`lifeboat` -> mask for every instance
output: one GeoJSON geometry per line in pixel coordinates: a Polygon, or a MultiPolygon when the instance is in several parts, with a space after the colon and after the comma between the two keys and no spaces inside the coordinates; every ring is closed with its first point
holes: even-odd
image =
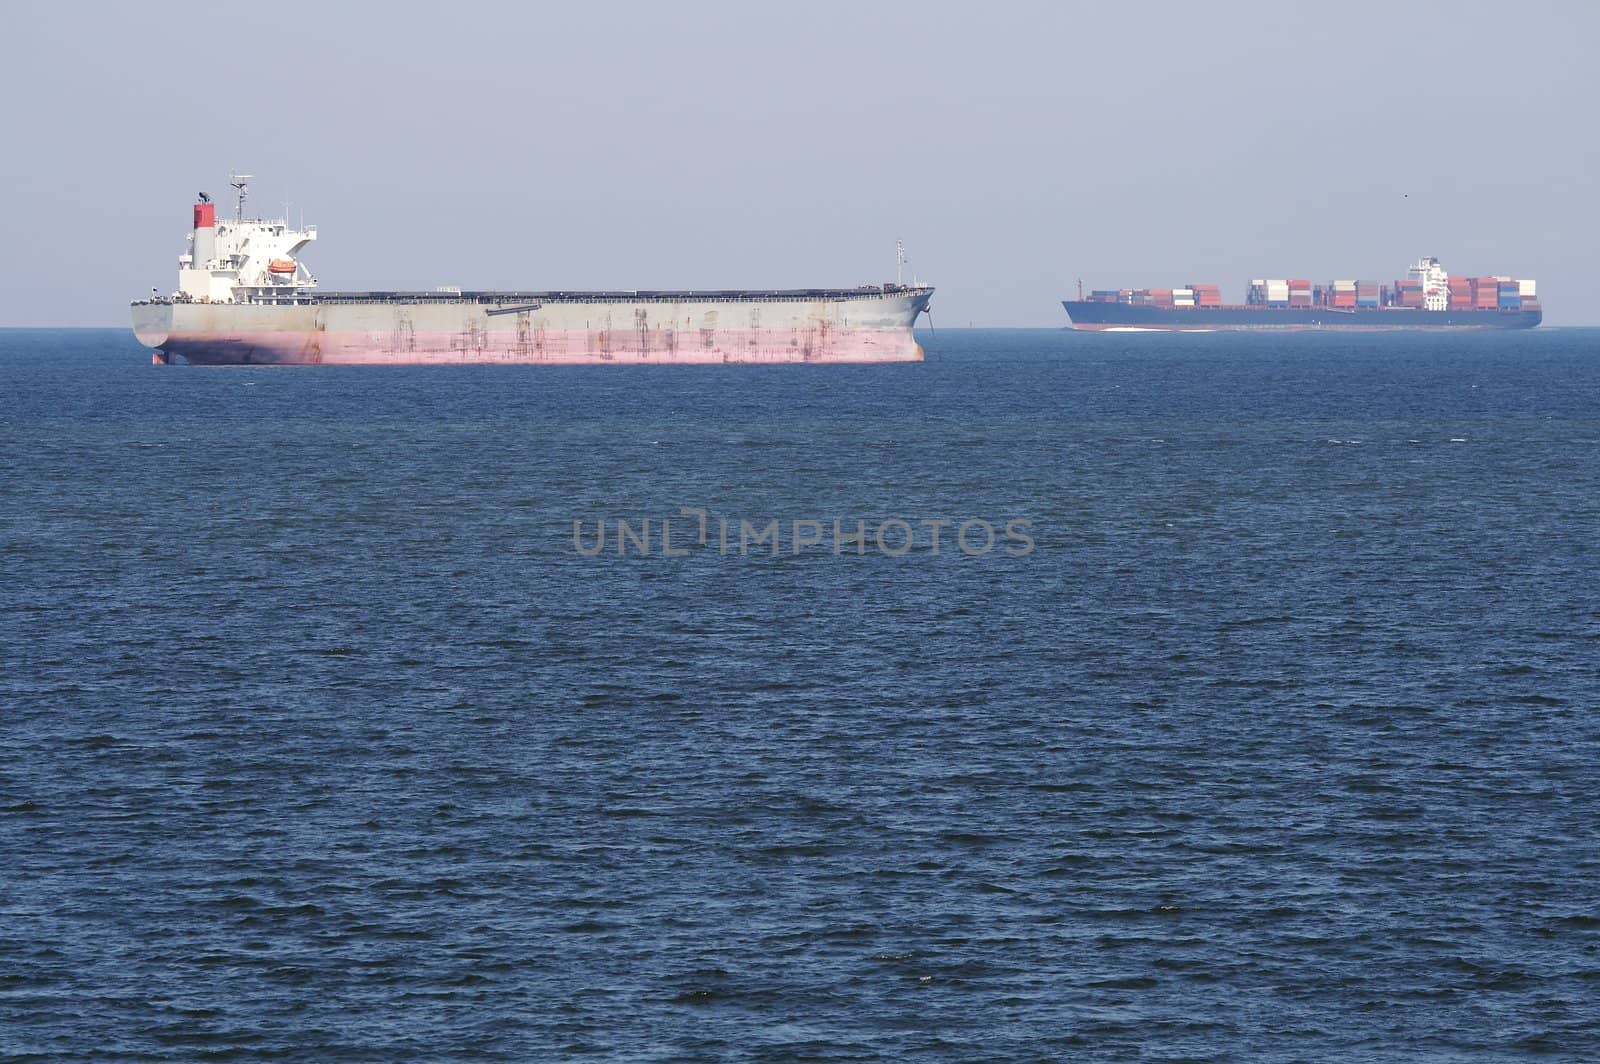
{"type": "Polygon", "coordinates": [[[273,259],[268,264],[267,269],[269,273],[279,275],[290,275],[295,273],[297,269],[297,263],[291,259],[273,259]]]}

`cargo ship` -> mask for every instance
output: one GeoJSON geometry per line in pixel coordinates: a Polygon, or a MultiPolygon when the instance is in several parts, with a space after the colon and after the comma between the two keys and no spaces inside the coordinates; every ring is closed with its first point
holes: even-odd
{"type": "Polygon", "coordinates": [[[1535,281],[1504,276],[1460,277],[1449,275],[1437,258],[1423,257],[1408,269],[1407,278],[1388,284],[1357,280],[1338,280],[1315,286],[1305,279],[1257,279],[1250,281],[1244,305],[1224,305],[1217,285],[1193,284],[1177,289],[1099,290],[1063,302],[1073,329],[1092,331],[1164,331],[1309,330],[1500,330],[1533,328],[1543,321],[1535,281]]]}
{"type": "Polygon", "coordinates": [[[187,249],[180,255],[177,291],[131,302],[133,331],[157,364],[431,364],[500,363],[563,364],[824,363],[919,361],[925,356],[912,331],[918,316],[927,311],[934,289],[914,281],[841,288],[701,291],[463,291],[452,286],[425,291],[323,292],[299,255],[319,235],[315,226],[292,228],[287,221],[244,217],[249,175],[235,175],[229,182],[239,195],[235,219],[218,218],[211,198],[202,192],[194,205],[187,249]]]}

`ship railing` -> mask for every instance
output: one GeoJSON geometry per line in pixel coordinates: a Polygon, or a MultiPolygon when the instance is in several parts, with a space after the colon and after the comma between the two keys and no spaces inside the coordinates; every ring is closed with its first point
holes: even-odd
{"type": "Polygon", "coordinates": [[[491,306],[512,303],[583,303],[587,302],[643,304],[699,302],[735,303],[778,302],[808,302],[882,298],[886,296],[919,295],[932,291],[928,286],[883,289],[880,285],[853,289],[657,291],[559,291],[525,292],[518,291],[440,292],[424,291],[320,292],[309,300],[318,303],[409,303],[481,305],[491,306]]]}
{"type": "Polygon", "coordinates": [[[280,228],[287,232],[303,233],[315,236],[318,231],[318,226],[314,224],[297,227],[292,224],[286,219],[249,218],[245,219],[218,218],[215,223],[217,227],[229,227],[256,226],[268,228],[280,228]]]}

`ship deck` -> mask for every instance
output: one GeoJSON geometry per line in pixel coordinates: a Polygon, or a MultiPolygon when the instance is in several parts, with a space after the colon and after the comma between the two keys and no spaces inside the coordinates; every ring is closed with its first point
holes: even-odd
{"type": "MultiPolygon", "coordinates": [[[[918,296],[932,293],[932,286],[887,284],[844,288],[822,288],[779,290],[663,290],[549,291],[500,290],[458,291],[336,291],[262,292],[249,302],[258,305],[395,304],[469,304],[494,306],[572,303],[809,302],[878,299],[888,296],[918,296]]],[[[163,304],[173,302],[169,297],[133,301],[133,305],[163,304]]]]}

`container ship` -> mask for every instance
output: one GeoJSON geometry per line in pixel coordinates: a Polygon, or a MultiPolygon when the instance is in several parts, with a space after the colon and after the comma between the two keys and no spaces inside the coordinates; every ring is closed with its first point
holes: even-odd
{"type": "Polygon", "coordinates": [[[157,364],[446,364],[473,363],[594,364],[857,362],[919,361],[924,357],[912,327],[929,305],[934,289],[916,282],[797,290],[667,291],[464,291],[450,286],[429,291],[323,292],[299,255],[318,236],[316,226],[293,228],[284,220],[245,219],[248,175],[236,175],[229,183],[239,192],[236,218],[219,220],[210,197],[202,192],[194,206],[187,250],[180,255],[177,291],[131,302],[133,331],[157,364]]]}
{"type": "Polygon", "coordinates": [[[1096,331],[1225,331],[1262,329],[1429,330],[1480,329],[1500,330],[1533,328],[1543,320],[1535,281],[1504,276],[1458,277],[1449,275],[1437,258],[1425,257],[1408,268],[1407,278],[1387,284],[1357,280],[1337,280],[1316,286],[1304,279],[1252,279],[1244,305],[1223,305],[1217,285],[1193,284],[1177,289],[1099,290],[1063,302],[1073,329],[1096,331]]]}

